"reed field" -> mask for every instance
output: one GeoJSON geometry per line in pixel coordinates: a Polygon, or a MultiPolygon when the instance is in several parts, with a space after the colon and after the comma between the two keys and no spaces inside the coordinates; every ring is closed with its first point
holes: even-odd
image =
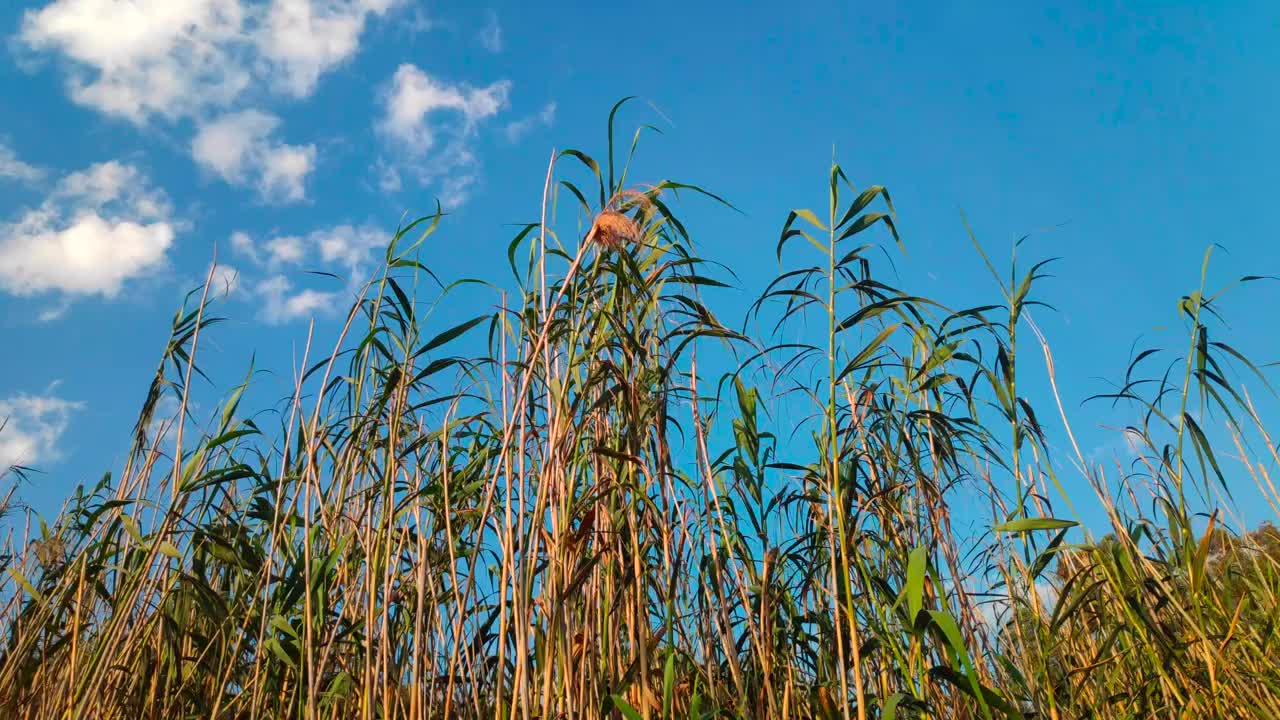
{"type": "Polygon", "coordinates": [[[992,291],[988,305],[956,309],[893,285],[889,265],[912,240],[898,234],[890,191],[836,165],[814,178],[812,208],[764,219],[742,248],[782,267],[771,285],[746,289],[750,307],[722,302],[722,286],[738,284],[724,258],[700,258],[696,238],[715,229],[683,224],[676,211],[695,204],[733,214],[732,200],[681,182],[632,177],[631,160],[642,137],[617,122],[615,107],[597,152],[562,151],[526,188],[543,215],[505,239],[510,266],[465,289],[491,298],[464,314],[431,311],[461,285],[430,271],[451,220],[440,212],[403,224],[337,332],[308,334],[292,393],[269,408],[248,407],[254,372],[213,407],[191,403],[221,310],[214,287],[197,288],[178,312],[141,407],[128,460],[43,520],[22,509],[22,467],[1,477],[8,534],[0,551],[0,717],[18,719],[267,718],[554,719],[1280,718],[1280,532],[1267,524],[1241,530],[1218,498],[1243,487],[1276,510],[1277,449],[1262,411],[1274,401],[1267,365],[1241,353],[1219,311],[1223,292],[1252,294],[1265,313],[1267,282],[1216,283],[1211,261],[1168,317],[1183,335],[1176,347],[1102,348],[1128,369],[1113,389],[1087,403],[1058,394],[1053,350],[1034,321],[1071,296],[1040,281],[1051,265],[972,243],[991,271],[971,281],[992,291]],[[1113,403],[1133,419],[1121,433],[1133,457],[1093,461],[1077,446],[1071,427],[1113,403]],[[1031,403],[1019,377],[1048,378],[1048,402],[1031,403]],[[156,410],[167,402],[180,408],[173,423],[156,410]],[[1083,507],[1110,524],[1081,523],[1083,507]]]}

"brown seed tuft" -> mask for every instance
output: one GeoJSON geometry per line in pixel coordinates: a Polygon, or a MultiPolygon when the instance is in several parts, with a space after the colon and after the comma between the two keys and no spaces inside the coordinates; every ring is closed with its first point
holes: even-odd
{"type": "Polygon", "coordinates": [[[596,216],[590,231],[585,239],[589,242],[593,241],[603,247],[613,249],[620,249],[624,244],[639,242],[639,231],[634,221],[625,214],[611,210],[604,210],[596,216]]]}

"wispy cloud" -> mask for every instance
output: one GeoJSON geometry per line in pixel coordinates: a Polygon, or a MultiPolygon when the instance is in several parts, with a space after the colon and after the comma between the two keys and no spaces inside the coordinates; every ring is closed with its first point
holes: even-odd
{"type": "Polygon", "coordinates": [[[406,31],[412,36],[414,36],[428,32],[436,28],[439,24],[436,19],[426,13],[424,9],[420,7],[415,7],[411,16],[408,20],[398,23],[398,27],[406,31]]]}
{"type": "Polygon", "coordinates": [[[231,297],[236,296],[241,292],[240,271],[236,267],[228,264],[218,263],[212,267],[212,273],[206,275],[209,281],[209,292],[212,297],[231,297]]]}
{"type": "Polygon", "coordinates": [[[441,136],[446,136],[446,143],[471,133],[478,124],[492,117],[507,106],[510,87],[509,81],[500,81],[481,88],[475,88],[462,84],[452,84],[433,78],[412,64],[401,64],[394,75],[384,97],[385,115],[380,124],[380,130],[415,154],[424,154],[440,145],[441,136]]]}
{"type": "Polygon", "coordinates": [[[491,9],[486,12],[486,22],[478,34],[477,38],[482,47],[492,53],[500,53],[503,48],[503,30],[497,12],[491,9]]]}
{"type": "Polygon", "coordinates": [[[339,293],[331,291],[321,291],[308,288],[296,289],[286,276],[277,274],[260,281],[254,289],[255,294],[262,300],[260,311],[260,318],[270,324],[280,324],[294,320],[333,314],[336,309],[335,305],[339,298],[339,293]]]}
{"type": "Polygon", "coordinates": [[[44,177],[44,173],[41,169],[20,160],[14,151],[5,144],[0,141],[0,180],[7,179],[30,183],[39,181],[44,177]]]}
{"type": "Polygon", "coordinates": [[[260,319],[272,325],[310,317],[331,315],[341,309],[344,292],[348,294],[366,280],[373,267],[375,254],[390,242],[390,235],[373,227],[344,224],[314,231],[305,235],[279,235],[257,240],[245,232],[235,232],[230,239],[233,253],[248,262],[255,271],[250,278],[240,273],[236,282],[238,296],[258,302],[260,319]],[[343,291],[298,287],[290,276],[303,270],[334,274],[345,280],[346,286],[343,291]]]}
{"type": "Polygon", "coordinates": [[[61,455],[59,443],[67,428],[74,413],[85,407],[82,402],[69,401],[54,394],[56,383],[39,395],[19,393],[0,400],[0,474],[12,466],[35,466],[58,460],[61,455]]]}
{"type": "Polygon", "coordinates": [[[1131,460],[1139,457],[1145,447],[1145,440],[1137,430],[1127,427],[1115,431],[1109,440],[1094,447],[1085,455],[1085,459],[1091,464],[1118,459],[1131,460]]]}
{"type": "Polygon", "coordinates": [[[506,124],[505,133],[509,142],[514,143],[518,142],[531,131],[539,127],[551,127],[555,121],[557,106],[556,102],[549,102],[537,113],[506,124]]]}
{"type": "Polygon", "coordinates": [[[246,110],[221,116],[214,120],[200,124],[192,145],[192,155],[198,164],[233,184],[253,186],[263,200],[270,202],[293,202],[305,199],[305,180],[314,167],[317,150],[315,144],[299,145],[284,144],[273,137],[280,123],[276,116],[255,110],[246,110]]]}
{"type": "Polygon", "coordinates": [[[505,79],[483,87],[449,83],[433,77],[413,64],[401,64],[383,93],[384,112],[376,127],[397,161],[381,160],[376,167],[383,189],[399,187],[403,174],[410,173],[423,185],[435,185],[446,205],[455,206],[462,203],[478,172],[478,164],[472,145],[479,128],[507,107],[511,83],[505,79]]]}

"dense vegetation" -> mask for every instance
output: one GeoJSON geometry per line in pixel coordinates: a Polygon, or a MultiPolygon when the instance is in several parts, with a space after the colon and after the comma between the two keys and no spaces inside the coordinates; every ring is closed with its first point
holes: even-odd
{"type": "Polygon", "coordinates": [[[518,292],[495,294],[495,311],[460,323],[432,315],[431,238],[448,230],[439,213],[402,227],[337,338],[312,337],[293,395],[267,413],[246,412],[237,386],[208,418],[192,418],[190,397],[216,307],[206,286],[177,315],[123,470],[77,492],[59,517],[15,535],[6,551],[0,647],[0,710],[8,718],[1022,718],[1277,717],[1280,713],[1275,631],[1280,585],[1280,535],[1270,526],[1239,536],[1227,530],[1213,491],[1244,481],[1275,502],[1269,470],[1279,458],[1247,391],[1271,393],[1263,373],[1219,337],[1218,294],[1202,286],[1179,301],[1186,346],[1136,354],[1120,389],[1100,400],[1130,407],[1132,463],[1092,464],[1076,446],[1061,401],[1034,409],[1018,386],[1023,365],[1054,378],[1052,353],[1030,316],[1043,264],[990,270],[1001,295],[989,306],[956,310],[887,284],[882,266],[900,243],[887,190],[856,187],[840,166],[831,167],[825,203],[787,216],[776,245],[784,270],[743,318],[724,321],[706,303],[730,274],[697,256],[671,200],[723,201],[679,182],[635,185],[628,172],[635,145],[614,147],[614,113],[603,165],[578,150],[558,154],[542,188],[543,220],[523,227],[509,246],[518,292]],[[1092,488],[1112,525],[1097,539],[1078,526],[1064,484],[1092,488]],[[989,497],[988,531],[962,536],[952,528],[955,498],[989,497]],[[162,428],[156,410],[165,396],[177,399],[181,421],[162,428]]]}

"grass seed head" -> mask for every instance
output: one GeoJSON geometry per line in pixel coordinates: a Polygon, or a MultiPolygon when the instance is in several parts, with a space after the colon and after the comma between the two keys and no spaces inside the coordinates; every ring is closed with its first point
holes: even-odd
{"type": "Polygon", "coordinates": [[[594,242],[602,247],[612,249],[621,249],[625,244],[638,242],[640,235],[638,227],[632,219],[623,213],[612,210],[604,210],[597,215],[587,236],[588,242],[594,242]]]}

